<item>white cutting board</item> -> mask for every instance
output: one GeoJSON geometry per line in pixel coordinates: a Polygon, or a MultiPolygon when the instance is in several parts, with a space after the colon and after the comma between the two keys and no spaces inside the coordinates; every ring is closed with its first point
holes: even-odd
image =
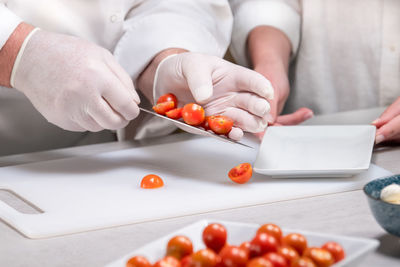
{"type": "Polygon", "coordinates": [[[334,179],[330,178],[304,179],[282,179],[274,180],[258,174],[254,174],[251,182],[243,185],[235,184],[228,179],[227,173],[233,166],[245,162],[254,162],[258,150],[230,144],[207,138],[197,138],[192,140],[105,153],[94,156],[65,159],[8,167],[0,168],[0,188],[11,190],[45,212],[40,214],[26,214],[18,212],[0,200],[0,218],[29,238],[42,238],[159,219],[278,201],[359,189],[371,179],[391,174],[385,170],[372,165],[370,170],[352,178],[334,179]],[[146,190],[139,187],[141,177],[151,173],[157,174],[163,178],[165,186],[159,189],[146,190]]]}

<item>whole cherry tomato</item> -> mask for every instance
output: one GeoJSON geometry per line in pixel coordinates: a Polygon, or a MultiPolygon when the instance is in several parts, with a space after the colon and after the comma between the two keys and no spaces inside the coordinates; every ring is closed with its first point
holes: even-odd
{"type": "Polygon", "coordinates": [[[133,256],[135,257],[130,258],[127,263],[126,266],[127,267],[152,267],[151,263],[145,257],[141,256],[133,256]]]}
{"type": "Polygon", "coordinates": [[[291,247],[286,245],[282,246],[281,245],[278,249],[278,253],[284,257],[290,265],[295,260],[299,258],[299,255],[297,251],[291,247]]]}
{"type": "Polygon", "coordinates": [[[326,243],[321,247],[324,249],[330,252],[334,258],[335,262],[335,263],[340,261],[344,259],[345,257],[345,253],[343,247],[339,244],[335,242],[331,241],[326,243]]]}
{"type": "Polygon", "coordinates": [[[304,251],[303,256],[310,258],[318,267],[328,267],[334,264],[334,259],[331,253],[328,251],[324,249],[316,247],[309,247],[304,251]]]}
{"type": "Polygon", "coordinates": [[[171,118],[172,119],[178,120],[178,119],[182,118],[182,112],[183,108],[176,108],[171,110],[170,110],[165,113],[167,117],[171,118]]]}
{"type": "Polygon", "coordinates": [[[255,235],[255,237],[251,240],[250,245],[250,258],[261,256],[269,252],[276,252],[278,248],[279,245],[275,237],[266,233],[260,233],[255,235]]]}
{"type": "Polygon", "coordinates": [[[247,251],[236,246],[224,246],[224,247],[220,252],[219,254],[221,258],[222,266],[227,267],[245,267],[247,263],[248,259],[248,255],[247,251]]]}
{"type": "Polygon", "coordinates": [[[157,104],[158,104],[171,101],[174,102],[174,108],[176,108],[178,104],[178,102],[177,98],[174,94],[170,93],[168,94],[163,95],[158,99],[157,104]]]}
{"type": "Polygon", "coordinates": [[[156,262],[153,266],[154,267],[181,267],[180,261],[174,257],[171,256],[167,256],[162,259],[156,262]]]}
{"type": "Polygon", "coordinates": [[[226,242],[227,238],[227,233],[226,229],[223,225],[215,223],[212,223],[207,226],[203,231],[202,238],[205,245],[217,253],[222,249],[226,242]]]}
{"type": "Polygon", "coordinates": [[[310,259],[306,257],[301,257],[297,259],[296,259],[292,262],[290,267],[317,267],[314,262],[310,259]]]}
{"type": "Polygon", "coordinates": [[[275,267],[269,260],[263,257],[257,257],[252,259],[247,263],[246,267],[275,267]]]}
{"type": "Polygon", "coordinates": [[[280,227],[275,224],[269,223],[265,224],[264,224],[258,228],[257,233],[266,233],[271,235],[275,237],[279,243],[282,237],[282,231],[280,227]]]}
{"type": "Polygon", "coordinates": [[[164,184],[162,179],[158,176],[153,174],[149,174],[142,178],[140,186],[145,189],[152,189],[162,187],[164,184]]]}
{"type": "Polygon", "coordinates": [[[219,134],[225,135],[229,133],[230,132],[232,128],[234,123],[232,119],[228,117],[220,115],[216,115],[218,116],[212,116],[208,117],[208,123],[210,128],[214,133],[219,134]]]}
{"type": "Polygon", "coordinates": [[[182,117],[185,122],[190,125],[195,126],[201,125],[205,119],[205,112],[203,108],[199,105],[194,103],[189,103],[184,106],[182,112],[182,117]]]}
{"type": "Polygon", "coordinates": [[[172,238],[171,238],[167,245],[167,256],[172,256],[180,260],[184,257],[193,253],[193,246],[191,240],[185,236],[176,236],[172,238]]]}
{"type": "Polygon", "coordinates": [[[181,267],[191,267],[192,263],[192,259],[191,255],[186,255],[188,256],[183,257],[180,262],[181,263],[181,267]]]}
{"type": "Polygon", "coordinates": [[[175,103],[172,101],[167,101],[169,102],[164,102],[157,104],[154,107],[153,105],[153,110],[157,113],[161,115],[165,115],[166,113],[167,112],[174,109],[175,107],[175,103]]]}
{"type": "Polygon", "coordinates": [[[211,129],[208,122],[209,116],[206,116],[203,122],[203,123],[199,126],[205,129],[203,130],[209,131],[207,130],[211,130],[211,129]]]}
{"type": "Polygon", "coordinates": [[[281,255],[275,252],[270,252],[266,254],[263,257],[270,261],[273,265],[275,267],[289,267],[287,260],[281,255]]]}
{"type": "Polygon", "coordinates": [[[249,181],[252,175],[252,167],[250,163],[242,163],[233,168],[229,171],[228,175],[231,180],[236,183],[243,184],[249,181]]]}
{"type": "Polygon", "coordinates": [[[290,233],[282,238],[282,245],[287,245],[295,249],[299,254],[300,255],[302,255],[304,250],[307,248],[307,242],[306,238],[302,235],[298,233],[290,233]]]}
{"type": "Polygon", "coordinates": [[[241,248],[247,251],[249,255],[250,253],[250,247],[251,245],[249,241],[247,241],[243,242],[240,246],[240,248],[241,248]]]}
{"type": "Polygon", "coordinates": [[[218,260],[218,256],[213,250],[209,249],[202,249],[192,254],[191,259],[191,265],[189,266],[198,267],[214,267],[218,264],[219,258],[218,260]]]}

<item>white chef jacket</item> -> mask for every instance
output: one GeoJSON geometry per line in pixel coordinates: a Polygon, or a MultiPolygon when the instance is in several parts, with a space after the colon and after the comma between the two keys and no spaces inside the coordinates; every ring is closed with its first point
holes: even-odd
{"type": "MultiPolygon", "coordinates": [[[[81,0],[0,0],[0,49],[20,22],[24,21],[45,30],[77,36],[97,44],[113,52],[120,63],[135,80],[155,55],[162,50],[172,47],[184,48],[196,52],[205,53],[222,57],[229,46],[232,23],[232,14],[227,0],[93,0],[89,1],[81,0]]],[[[88,140],[95,142],[96,138],[103,141],[112,139],[111,135],[105,131],[100,133],[77,133],[65,131],[47,122],[33,107],[23,94],[14,89],[0,87],[0,155],[35,151],[81,144],[88,140]]],[[[145,117],[134,120],[130,129],[135,132],[128,136],[132,138],[140,138],[162,134],[171,130],[160,131],[161,124],[152,122],[149,127],[140,127],[152,120],[145,117]],[[137,132],[138,127],[143,130],[137,132]]],[[[122,131],[119,137],[126,137],[122,131]]]]}
{"type": "Polygon", "coordinates": [[[316,114],[327,113],[389,105],[400,95],[400,0],[331,0],[327,1],[315,0],[231,0],[234,17],[234,26],[232,39],[231,52],[239,64],[250,66],[246,50],[246,42],[248,33],[255,27],[261,25],[269,25],[277,28],[287,35],[292,45],[293,60],[290,71],[291,92],[285,108],[285,112],[292,112],[303,106],[313,109],[316,114]]]}

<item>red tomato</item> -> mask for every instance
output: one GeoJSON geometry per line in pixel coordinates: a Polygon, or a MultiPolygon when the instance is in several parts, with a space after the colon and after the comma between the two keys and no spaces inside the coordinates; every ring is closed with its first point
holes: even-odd
{"type": "Polygon", "coordinates": [[[204,121],[203,122],[200,126],[201,127],[205,129],[206,131],[211,130],[208,122],[209,116],[206,116],[204,121]]]}
{"type": "Polygon", "coordinates": [[[294,261],[299,258],[299,255],[297,251],[291,247],[285,245],[278,248],[278,253],[284,257],[290,265],[294,261]]]}
{"type": "Polygon", "coordinates": [[[227,238],[227,233],[226,229],[223,225],[215,223],[212,223],[207,226],[204,230],[202,235],[203,241],[206,246],[211,249],[217,253],[222,249],[226,242],[227,238]]]}
{"type": "Polygon", "coordinates": [[[182,117],[185,122],[190,125],[197,126],[202,124],[205,119],[205,112],[203,108],[199,105],[194,103],[189,103],[184,106],[182,112],[182,117]]]}
{"type": "Polygon", "coordinates": [[[180,261],[178,260],[174,257],[170,256],[167,256],[162,259],[156,262],[153,266],[154,267],[181,267],[180,261]]]}
{"type": "Polygon", "coordinates": [[[276,252],[278,248],[279,245],[276,239],[271,235],[264,233],[260,233],[255,235],[255,237],[251,240],[250,245],[250,258],[261,256],[269,252],[276,252]]]}
{"type": "Polygon", "coordinates": [[[321,247],[324,249],[325,249],[331,253],[334,258],[335,262],[335,263],[340,261],[344,259],[345,257],[345,253],[343,247],[339,244],[335,242],[331,241],[326,243],[321,247]]]}
{"type": "Polygon", "coordinates": [[[178,120],[178,119],[182,118],[182,112],[183,108],[177,108],[170,110],[166,112],[166,116],[172,119],[178,120]]]}
{"type": "Polygon", "coordinates": [[[289,267],[288,263],[285,258],[281,255],[275,252],[270,252],[266,254],[263,257],[270,261],[273,265],[275,267],[289,267]]]}
{"type": "Polygon", "coordinates": [[[126,264],[126,267],[152,267],[151,263],[145,257],[141,256],[135,256],[131,258],[130,258],[126,264]]]}
{"type": "Polygon", "coordinates": [[[170,93],[168,94],[166,94],[162,96],[158,99],[157,104],[158,104],[171,101],[174,102],[174,108],[176,108],[178,104],[178,102],[177,98],[174,94],[170,93]]]}
{"type": "Polygon", "coordinates": [[[251,245],[249,241],[247,241],[243,242],[240,246],[240,248],[241,248],[247,251],[249,255],[250,253],[250,247],[251,245]]]}
{"type": "Polygon", "coordinates": [[[252,175],[252,167],[250,163],[242,163],[231,169],[228,174],[229,178],[234,182],[241,184],[243,184],[249,181],[252,175]]]}
{"type": "Polygon", "coordinates": [[[210,116],[208,119],[208,123],[210,128],[214,133],[219,134],[225,135],[229,133],[230,132],[232,128],[234,123],[232,119],[228,117],[220,115],[216,116],[210,116]]]}
{"type": "Polygon", "coordinates": [[[287,245],[295,249],[299,254],[300,255],[302,255],[304,250],[307,248],[307,242],[306,238],[302,235],[297,233],[292,233],[287,235],[282,238],[282,245],[287,245]]]}
{"type": "Polygon", "coordinates": [[[179,260],[188,255],[192,254],[193,252],[193,246],[191,240],[185,236],[176,236],[171,239],[170,240],[167,245],[167,256],[172,256],[178,259],[179,260]]]}
{"type": "Polygon", "coordinates": [[[266,223],[268,224],[264,224],[258,228],[257,233],[266,233],[271,235],[275,237],[279,243],[282,237],[282,231],[280,227],[276,225],[271,223],[266,223]]]}
{"type": "Polygon", "coordinates": [[[154,107],[153,105],[153,110],[157,113],[161,115],[165,115],[166,113],[167,112],[175,108],[175,103],[172,101],[167,101],[169,102],[165,102],[157,104],[154,107]]]}
{"type": "Polygon", "coordinates": [[[185,256],[185,257],[181,259],[181,267],[190,267],[192,264],[192,259],[191,255],[189,255],[185,256]]]}
{"type": "Polygon", "coordinates": [[[247,263],[246,267],[275,267],[270,261],[265,258],[261,257],[257,257],[252,259],[247,263]]]}
{"type": "Polygon", "coordinates": [[[328,267],[334,264],[334,259],[331,253],[328,251],[324,249],[316,247],[308,247],[304,252],[303,256],[310,258],[318,267],[328,267]]]}
{"type": "Polygon", "coordinates": [[[236,246],[225,246],[220,252],[221,262],[222,260],[222,266],[227,267],[245,267],[247,263],[248,259],[248,255],[247,251],[236,246]]]}
{"type": "Polygon", "coordinates": [[[158,176],[153,174],[148,174],[150,175],[146,175],[141,181],[141,185],[140,183],[141,188],[148,189],[152,189],[162,187],[164,184],[162,179],[158,176]]]}
{"type": "Polygon", "coordinates": [[[215,267],[219,261],[218,256],[213,250],[209,249],[202,249],[192,254],[191,259],[191,265],[189,266],[198,267],[215,267]]]}
{"type": "Polygon", "coordinates": [[[291,267],[317,267],[314,262],[310,259],[306,257],[300,257],[292,262],[291,267]]]}

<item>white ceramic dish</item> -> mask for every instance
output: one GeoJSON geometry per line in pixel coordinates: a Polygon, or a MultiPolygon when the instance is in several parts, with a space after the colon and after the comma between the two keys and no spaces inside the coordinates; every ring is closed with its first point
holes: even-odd
{"type": "Polygon", "coordinates": [[[269,127],[265,134],[254,165],[254,171],[275,178],[320,177],[348,177],[366,170],[369,168],[376,130],[374,126],[368,125],[357,125],[347,126],[299,126],[269,127]]]}
{"type": "MultiPolygon", "coordinates": [[[[260,225],[233,222],[210,220],[202,220],[160,238],[142,247],[107,265],[107,267],[125,267],[127,260],[136,255],[141,255],[146,257],[153,263],[161,258],[165,255],[166,246],[170,238],[176,235],[184,235],[190,238],[193,243],[195,251],[205,247],[201,238],[203,229],[211,222],[217,222],[222,224],[227,228],[228,236],[228,243],[238,245],[245,241],[250,240],[254,235],[259,226],[260,225]]],[[[329,241],[335,241],[342,245],[346,254],[346,258],[333,266],[336,267],[355,266],[364,259],[367,254],[377,248],[379,244],[378,240],[371,239],[348,237],[338,235],[326,234],[296,230],[282,229],[284,234],[295,232],[303,234],[307,239],[310,246],[320,246],[329,241]]]]}

